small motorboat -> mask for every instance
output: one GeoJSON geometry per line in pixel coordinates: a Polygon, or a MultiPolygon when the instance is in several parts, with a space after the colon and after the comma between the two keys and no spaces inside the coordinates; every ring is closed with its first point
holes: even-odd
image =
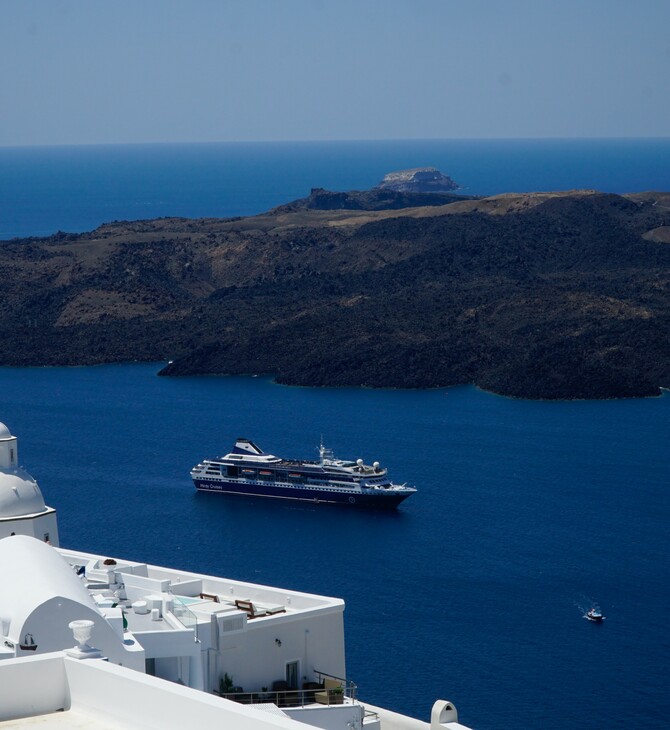
{"type": "Polygon", "coordinates": [[[605,618],[599,608],[593,607],[585,614],[585,618],[593,622],[598,622],[598,623],[602,622],[605,618]]]}

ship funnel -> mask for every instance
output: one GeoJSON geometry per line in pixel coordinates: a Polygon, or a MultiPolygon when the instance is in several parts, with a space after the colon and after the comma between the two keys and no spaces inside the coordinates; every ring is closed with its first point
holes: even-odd
{"type": "Polygon", "coordinates": [[[263,455],[265,453],[253,442],[244,438],[238,438],[236,441],[235,446],[232,453],[237,454],[263,455]]]}

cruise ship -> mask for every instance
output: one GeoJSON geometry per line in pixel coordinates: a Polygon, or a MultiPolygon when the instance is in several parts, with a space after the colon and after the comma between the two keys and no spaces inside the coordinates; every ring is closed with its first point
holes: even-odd
{"type": "Polygon", "coordinates": [[[417,491],[414,487],[396,484],[389,479],[387,472],[376,460],[371,466],[361,460],[343,460],[335,458],[332,451],[320,443],[318,461],[284,459],[265,452],[250,439],[238,438],[232,451],[224,456],[212,459],[205,459],[191,470],[191,476],[197,489],[201,491],[305,501],[316,503],[331,503],[379,508],[394,508],[417,491]]]}
{"type": "MultiPolygon", "coordinates": [[[[452,701],[436,700],[427,723],[362,701],[345,665],[344,603],[341,599],[159,566],[120,557],[61,548],[55,509],[47,506],[37,483],[19,464],[17,438],[0,423],[0,727],[20,730],[35,726],[48,730],[82,728],[93,730],[160,730],[185,727],[226,728],[241,730],[359,730],[466,730],[452,701]]],[[[85,504],[78,504],[78,519],[104,524],[104,515],[89,515],[85,504]]],[[[398,692],[406,691],[404,673],[389,671],[389,682],[398,679],[398,692]]],[[[436,655],[436,664],[446,659],[436,655]]]]}

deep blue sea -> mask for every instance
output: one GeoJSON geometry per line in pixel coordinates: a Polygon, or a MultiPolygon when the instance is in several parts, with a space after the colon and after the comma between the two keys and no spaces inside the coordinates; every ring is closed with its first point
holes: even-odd
{"type": "MultiPolygon", "coordinates": [[[[670,398],[600,402],[534,402],[497,397],[469,387],[423,391],[287,388],[263,378],[157,378],[158,363],[80,368],[0,368],[0,417],[20,439],[20,461],[38,478],[48,503],[58,508],[62,545],[344,598],[348,672],[365,700],[425,719],[435,697],[455,701],[462,722],[479,730],[519,727],[528,730],[667,728],[670,724],[669,629],[662,613],[670,598],[668,550],[670,398]],[[248,436],[276,455],[314,457],[321,434],[339,456],[381,461],[395,478],[415,484],[420,491],[392,513],[195,494],[188,469],[203,457],[226,453],[236,436],[248,436]],[[582,613],[597,602],[607,618],[602,626],[585,621],[582,613]]],[[[0,238],[86,230],[113,219],[254,214],[307,193],[313,185],[342,190],[370,187],[391,169],[430,164],[453,176],[469,193],[592,187],[617,192],[670,188],[670,140],[424,141],[418,142],[175,145],[0,149],[0,238]]]]}
{"type": "Polygon", "coordinates": [[[432,164],[453,177],[465,193],[486,195],[505,192],[591,188],[611,192],[634,192],[652,189],[670,191],[670,138],[627,140],[450,140],[353,142],[173,144],[16,148],[0,148],[0,240],[18,236],[48,235],[57,231],[82,232],[113,220],[131,220],[170,216],[198,217],[252,215],[308,194],[312,186],[336,190],[366,189],[378,183],[387,171],[432,164]]]}

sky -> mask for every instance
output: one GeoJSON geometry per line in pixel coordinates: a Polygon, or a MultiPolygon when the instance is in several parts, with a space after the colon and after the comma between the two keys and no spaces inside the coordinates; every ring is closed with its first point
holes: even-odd
{"type": "Polygon", "coordinates": [[[0,146],[166,142],[547,137],[670,137],[670,0],[213,0],[0,0],[0,146]]]}

